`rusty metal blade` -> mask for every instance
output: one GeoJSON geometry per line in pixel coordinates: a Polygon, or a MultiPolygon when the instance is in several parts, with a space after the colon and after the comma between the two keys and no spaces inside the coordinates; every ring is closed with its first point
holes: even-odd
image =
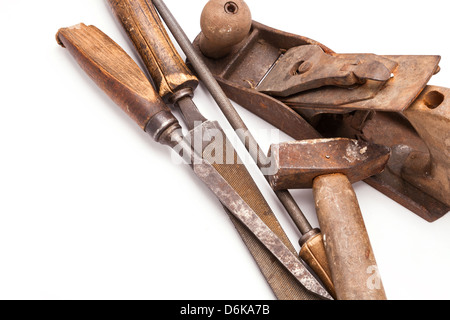
{"type": "MultiPolygon", "coordinates": [[[[186,96],[193,97],[192,92],[185,95],[188,86],[193,91],[196,86],[195,81],[188,81],[181,87],[175,79],[192,80],[181,65],[181,59],[174,50],[169,38],[152,7],[150,1],[121,1],[115,0],[110,2],[114,8],[121,10],[115,10],[137,49],[162,96],[168,94],[166,89],[170,88],[177,97],[169,100],[174,104],[178,104],[184,117],[189,130],[193,129],[196,121],[207,121],[199,113],[195,111],[196,107],[192,103],[191,99],[181,99],[186,96]],[[158,80],[163,76],[167,81],[170,74],[173,78],[168,87],[158,80]],[[170,50],[171,54],[167,54],[170,50]]],[[[277,297],[284,300],[311,300],[317,298],[298,283],[293,277],[273,256],[245,226],[226,209],[242,238],[249,249],[260,269],[277,297]]],[[[213,159],[210,162],[214,167],[242,198],[261,218],[273,231],[293,254],[297,254],[295,250],[249,174],[243,166],[214,163],[213,159]]]]}
{"type": "Polygon", "coordinates": [[[241,238],[252,255],[260,270],[278,300],[319,300],[319,298],[304,288],[295,278],[278,260],[274,259],[271,253],[247,228],[224,207],[241,238]]]}
{"type": "Polygon", "coordinates": [[[299,260],[283,243],[278,237],[259,217],[253,210],[239,195],[218,172],[211,164],[201,159],[195,159],[193,169],[196,174],[209,188],[229,211],[258,238],[259,241],[273,254],[276,259],[284,265],[300,284],[313,293],[325,299],[332,299],[330,295],[299,260]]]}
{"type": "MultiPolygon", "coordinates": [[[[221,108],[233,128],[237,131],[237,135],[245,145],[252,145],[257,146],[256,142],[251,135],[243,122],[229,100],[222,91],[213,77],[207,69],[203,69],[204,73],[198,72],[200,78],[205,84],[219,106],[226,106],[226,108],[221,108]],[[210,90],[213,86],[216,90],[210,90]],[[209,75],[205,78],[203,75],[209,75]],[[248,143],[243,141],[249,141],[248,143]]],[[[191,43],[166,6],[163,1],[158,1],[154,0],[153,3],[159,12],[163,19],[182,49],[194,53],[191,43]]],[[[235,190],[240,190],[239,195],[250,195],[251,200],[258,198],[265,199],[261,196],[257,196],[261,192],[256,188],[247,189],[245,188],[233,188],[235,190]]],[[[258,159],[264,159],[265,157],[260,148],[249,148],[248,151],[257,164],[260,165],[258,159]]],[[[225,180],[239,185],[240,180],[253,181],[247,171],[247,175],[243,180],[241,176],[235,174],[230,180],[226,179],[225,180]]],[[[252,208],[255,208],[261,218],[265,216],[264,210],[261,210],[261,204],[266,201],[259,202],[252,202],[252,208]]],[[[260,266],[264,263],[266,264],[271,262],[266,257],[262,259],[254,254],[255,259],[257,260],[260,266]]],[[[280,201],[287,203],[290,199],[283,193],[284,199],[279,194],[280,201]]],[[[201,65],[201,61],[196,59],[191,55],[187,54],[191,61],[198,61],[201,65]]],[[[237,167],[232,166],[229,170],[224,170],[228,173],[233,172],[237,167]]],[[[277,221],[272,213],[270,221],[276,223],[277,221]]],[[[293,209],[295,203],[292,197],[291,206],[293,209]]],[[[278,290],[279,286],[272,286],[272,289],[278,290]]],[[[300,276],[298,274],[291,272],[296,277],[300,276]]],[[[280,277],[276,277],[281,281],[284,280],[280,277]]],[[[296,213],[301,213],[299,209],[296,213]]],[[[267,211],[271,214],[271,210],[267,211]]],[[[281,235],[285,234],[282,231],[281,235]]],[[[221,165],[220,168],[225,167],[221,165]]],[[[285,265],[288,269],[290,267],[285,265]]],[[[282,262],[283,260],[277,259],[282,262]]]]}
{"type": "MultiPolygon", "coordinates": [[[[326,290],[319,284],[318,290],[310,290],[303,282],[310,283],[313,277],[300,261],[294,248],[254,181],[218,123],[214,121],[207,121],[190,131],[190,144],[195,146],[196,154],[201,155],[202,160],[194,161],[194,171],[203,169],[196,166],[196,162],[202,164],[203,159],[210,171],[214,170],[214,178],[211,173],[204,174],[205,179],[213,179],[217,182],[207,182],[213,184],[210,188],[218,188],[217,192],[225,192],[230,195],[225,202],[221,201],[244,242],[247,246],[277,298],[281,300],[316,300],[323,296],[317,295],[316,291],[322,292],[326,290]],[[263,224],[266,231],[270,234],[269,238],[273,239],[282,249],[277,251],[262,239],[260,234],[254,232],[255,228],[251,226],[234,210],[230,210],[230,202],[233,197],[240,203],[244,203],[247,211],[253,211],[253,218],[263,224]],[[280,252],[294,261],[292,266],[278,256],[280,252]],[[302,276],[304,271],[304,280],[298,281],[302,276]]],[[[317,285],[317,280],[312,280],[317,285]]]]}
{"type": "Polygon", "coordinates": [[[390,79],[392,71],[383,61],[388,59],[379,58],[375,55],[334,55],[326,54],[319,45],[302,45],[288,50],[275,64],[256,89],[261,92],[275,96],[286,97],[302,92],[327,86],[335,86],[348,88],[363,83],[367,80],[379,81],[383,84],[390,79]]]}
{"type": "Polygon", "coordinates": [[[280,100],[295,110],[321,108],[344,112],[349,112],[355,110],[373,110],[378,111],[401,112],[408,108],[415,100],[433,75],[438,67],[440,60],[440,56],[419,56],[408,55],[404,56],[379,56],[378,59],[383,59],[398,64],[392,71],[394,77],[383,86],[379,83],[374,83],[368,80],[365,84],[351,90],[345,88],[329,87],[302,93],[280,100]]]}
{"type": "MultiPolygon", "coordinates": [[[[254,21],[251,33],[247,39],[233,49],[228,57],[221,59],[210,59],[202,55],[199,49],[199,36],[194,42],[194,46],[225,92],[232,100],[282,131],[296,140],[338,136],[352,138],[360,136],[362,131],[364,140],[388,146],[397,145],[396,140],[403,138],[401,144],[411,145],[414,149],[425,144],[401,113],[417,100],[417,98],[433,74],[438,71],[439,56],[382,56],[399,65],[392,64],[394,77],[385,86],[379,87],[381,83],[368,81],[367,84],[353,90],[338,88],[322,88],[299,94],[287,98],[292,99],[302,96],[309,99],[304,106],[292,102],[289,107],[285,102],[255,90],[256,85],[267,73],[279,58],[281,48],[287,49],[303,45],[318,44],[326,54],[335,54],[332,50],[313,40],[271,28],[254,21]],[[339,115],[342,119],[333,114],[344,113],[357,110],[353,117],[339,115]],[[338,91],[344,90],[345,95],[331,94],[324,94],[327,90],[338,91]],[[384,144],[384,140],[392,137],[393,143],[384,144]],[[370,121],[365,120],[370,116],[370,121]]],[[[403,164],[403,156],[398,157],[394,155],[390,161],[393,165],[388,164],[389,169],[378,175],[364,181],[371,186],[426,220],[432,222],[444,216],[448,211],[448,206],[432,197],[391,170],[392,166],[397,167],[403,164]]]]}

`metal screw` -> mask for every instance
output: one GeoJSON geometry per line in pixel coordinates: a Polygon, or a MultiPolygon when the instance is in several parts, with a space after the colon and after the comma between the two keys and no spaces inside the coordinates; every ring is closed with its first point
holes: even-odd
{"type": "Polygon", "coordinates": [[[300,64],[297,70],[297,74],[303,74],[309,71],[312,67],[313,66],[311,62],[307,61],[305,61],[300,64]]]}
{"type": "Polygon", "coordinates": [[[239,10],[239,8],[237,4],[231,1],[229,2],[227,2],[224,7],[226,13],[231,14],[237,14],[237,13],[239,10]]]}

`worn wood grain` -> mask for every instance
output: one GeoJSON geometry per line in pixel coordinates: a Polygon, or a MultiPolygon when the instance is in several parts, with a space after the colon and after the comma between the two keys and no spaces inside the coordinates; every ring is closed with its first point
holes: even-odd
{"type": "Polygon", "coordinates": [[[334,174],[319,177],[315,179],[313,188],[317,214],[323,237],[329,267],[338,300],[387,300],[376,262],[356,195],[351,184],[346,176],[342,174],[334,174]]]}
{"type": "Polygon", "coordinates": [[[158,14],[150,1],[144,0],[108,0],[117,19],[121,24],[131,40],[146,66],[161,97],[167,101],[172,95],[172,94],[180,89],[189,88],[193,90],[198,86],[198,80],[191,72],[184,63],[183,60],[174,47],[160,19],[158,14]]]}
{"type": "Polygon", "coordinates": [[[88,26],[80,24],[72,27],[60,29],[56,36],[58,43],[67,49],[82,68],[103,91],[144,130],[151,119],[159,113],[165,111],[170,112],[169,108],[166,106],[152,86],[145,74],[125,51],[110,38],[100,30],[94,26],[88,26]]]}

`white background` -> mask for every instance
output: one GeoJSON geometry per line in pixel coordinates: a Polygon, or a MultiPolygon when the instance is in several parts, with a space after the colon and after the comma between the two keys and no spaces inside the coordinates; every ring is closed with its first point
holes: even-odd
{"type": "MultiPolygon", "coordinates": [[[[58,29],[82,22],[95,25],[110,36],[135,58],[132,47],[114,19],[105,0],[50,0],[34,1],[17,0],[0,2],[1,52],[0,107],[0,299],[274,299],[274,296],[217,200],[195,177],[188,167],[172,164],[170,150],[153,142],[86,77],[67,52],[56,44],[55,35],[58,29]]],[[[275,28],[312,38],[341,53],[412,54],[440,54],[442,72],[431,80],[432,85],[450,86],[450,51],[446,1],[330,1],[247,0],[254,20],[275,28]]],[[[389,299],[450,299],[450,215],[430,224],[362,182],[355,186],[387,295],[389,299]]],[[[199,16],[206,1],[187,1],[167,0],[166,3],[192,41],[200,31],[199,16]]],[[[255,166],[249,166],[250,170],[272,208],[297,248],[298,233],[255,166]]],[[[195,101],[206,117],[220,122],[226,130],[231,128],[204,88],[196,90],[195,101]]],[[[264,149],[273,142],[260,129],[274,129],[240,107],[236,107],[264,149]]],[[[318,226],[310,190],[292,192],[314,226],[318,226]]],[[[281,135],[280,141],[289,141],[289,137],[281,135]]],[[[246,154],[239,145],[240,155],[246,154]]]]}

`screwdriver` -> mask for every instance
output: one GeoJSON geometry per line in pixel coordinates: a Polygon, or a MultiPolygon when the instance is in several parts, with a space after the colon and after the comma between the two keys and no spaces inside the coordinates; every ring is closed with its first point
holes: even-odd
{"type": "MultiPolygon", "coordinates": [[[[185,117],[187,125],[191,125],[195,118],[191,116],[199,111],[192,100],[193,93],[198,84],[198,80],[191,72],[175,49],[162,24],[154,7],[147,0],[109,0],[114,13],[130,38],[155,82],[155,86],[159,89],[160,96],[165,100],[179,107],[185,117]]],[[[303,236],[300,240],[301,249],[300,256],[314,271],[322,281],[329,292],[334,296],[334,288],[331,278],[321,234],[319,229],[313,229],[311,225],[288,190],[274,192],[303,236]]],[[[213,85],[214,79],[207,71],[207,67],[195,68],[199,76],[209,88],[214,98],[220,101],[219,106],[226,106],[222,110],[243,143],[262,172],[269,161],[243,121],[232,106],[228,98],[220,93],[221,87],[213,85]]],[[[195,53],[189,40],[161,1],[153,1],[168,26],[193,65],[202,63],[195,53]]],[[[286,234],[277,234],[286,238],[286,234]]],[[[265,175],[266,180],[269,176],[265,175]]]]}

